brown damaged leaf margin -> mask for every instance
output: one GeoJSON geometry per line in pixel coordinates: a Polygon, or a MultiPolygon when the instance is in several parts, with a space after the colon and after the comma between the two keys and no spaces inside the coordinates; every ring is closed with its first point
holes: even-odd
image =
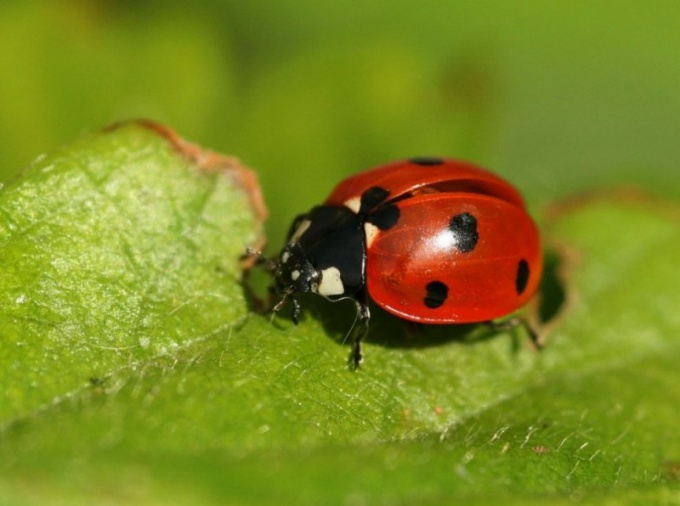
{"type": "MultiPolygon", "coordinates": [[[[230,177],[240,189],[244,191],[248,198],[255,217],[257,229],[256,238],[250,246],[256,249],[261,249],[266,242],[263,226],[268,214],[256,173],[252,170],[243,166],[238,158],[223,155],[203,148],[182,138],[173,130],[166,126],[147,119],[138,119],[114,123],[104,128],[103,132],[110,132],[122,127],[130,125],[137,125],[152,131],[164,138],[179,154],[187,159],[199,169],[210,172],[217,171],[222,171],[230,177]]],[[[251,267],[254,259],[246,257],[243,261],[243,268],[251,267]]]]}

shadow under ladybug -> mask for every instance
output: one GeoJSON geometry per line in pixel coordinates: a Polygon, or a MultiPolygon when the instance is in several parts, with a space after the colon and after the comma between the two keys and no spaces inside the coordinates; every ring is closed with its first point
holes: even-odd
{"type": "MultiPolygon", "coordinates": [[[[453,343],[466,346],[472,345],[498,337],[498,326],[492,322],[482,324],[430,325],[409,321],[395,317],[369,300],[370,317],[370,331],[360,340],[364,343],[369,343],[387,348],[400,349],[421,349],[434,348],[453,343]]],[[[346,303],[331,304],[327,301],[309,294],[302,294],[299,298],[302,307],[309,316],[320,323],[328,336],[339,345],[347,345],[352,335],[351,330],[348,331],[348,322],[354,322],[356,317],[355,305],[346,303]]],[[[519,334],[513,332],[513,351],[519,351],[519,334]]],[[[350,354],[349,361],[351,366],[356,366],[353,361],[354,357],[350,354]]],[[[505,323],[501,330],[508,329],[505,323]]],[[[288,315],[283,314],[284,318],[289,319],[288,315]]]]}

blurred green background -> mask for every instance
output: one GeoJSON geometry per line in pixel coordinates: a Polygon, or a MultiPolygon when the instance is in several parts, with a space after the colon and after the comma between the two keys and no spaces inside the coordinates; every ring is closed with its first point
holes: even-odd
{"type": "Polygon", "coordinates": [[[34,159],[81,134],[121,119],[147,117],[165,123],[192,141],[238,157],[259,172],[271,213],[269,225],[272,249],[278,247],[290,218],[322,199],[340,178],[353,172],[405,156],[433,154],[472,159],[505,175],[521,188],[534,210],[561,196],[595,188],[637,183],[663,196],[680,197],[680,3],[536,1],[362,1],[310,2],[306,0],[263,2],[205,0],[149,2],[4,0],[0,5],[0,180],[7,182],[34,159]]]}

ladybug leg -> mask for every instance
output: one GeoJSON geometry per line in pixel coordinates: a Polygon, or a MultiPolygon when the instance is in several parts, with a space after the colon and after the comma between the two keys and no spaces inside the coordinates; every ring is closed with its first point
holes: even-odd
{"type": "Polygon", "coordinates": [[[292,306],[292,314],[291,316],[293,321],[295,325],[298,325],[300,316],[301,308],[299,301],[294,297],[291,296],[290,298],[292,306]]]}
{"type": "Polygon", "coordinates": [[[366,295],[364,291],[363,293],[358,294],[355,300],[357,311],[357,315],[354,323],[347,336],[353,336],[353,345],[351,359],[353,365],[356,370],[363,360],[362,345],[362,341],[368,332],[370,317],[370,312],[368,304],[366,300],[366,295]]]}
{"type": "Polygon", "coordinates": [[[292,307],[292,312],[291,317],[295,325],[298,325],[301,311],[301,306],[299,302],[296,298],[292,296],[292,290],[286,290],[281,293],[281,297],[277,303],[273,306],[272,310],[276,312],[280,311],[286,301],[290,300],[292,307]]]}
{"type": "Polygon", "coordinates": [[[543,343],[540,336],[536,330],[524,317],[515,316],[508,319],[500,321],[483,322],[493,330],[498,331],[511,330],[519,326],[523,327],[527,333],[532,344],[536,350],[541,350],[543,347],[543,343]]]}

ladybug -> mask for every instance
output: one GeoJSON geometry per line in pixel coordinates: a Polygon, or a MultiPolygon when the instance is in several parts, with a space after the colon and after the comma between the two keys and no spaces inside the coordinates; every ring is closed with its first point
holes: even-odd
{"type": "MultiPolygon", "coordinates": [[[[367,332],[370,318],[368,297],[387,312],[405,320],[426,324],[455,324],[488,322],[509,315],[528,302],[536,292],[541,276],[543,262],[539,234],[517,190],[503,179],[470,163],[445,158],[420,157],[396,162],[356,174],[338,184],[324,203],[297,217],[291,227],[284,247],[276,259],[268,260],[259,253],[252,253],[265,263],[275,278],[273,290],[279,298],[273,309],[278,312],[287,300],[292,303],[292,319],[298,324],[300,308],[296,293],[314,293],[332,301],[351,299],[357,307],[357,318],[350,332],[354,337],[352,359],[356,367],[362,361],[361,340],[367,332]]],[[[513,319],[496,325],[502,328],[524,322],[513,319]]],[[[537,336],[530,330],[534,343],[537,336]]]]}

